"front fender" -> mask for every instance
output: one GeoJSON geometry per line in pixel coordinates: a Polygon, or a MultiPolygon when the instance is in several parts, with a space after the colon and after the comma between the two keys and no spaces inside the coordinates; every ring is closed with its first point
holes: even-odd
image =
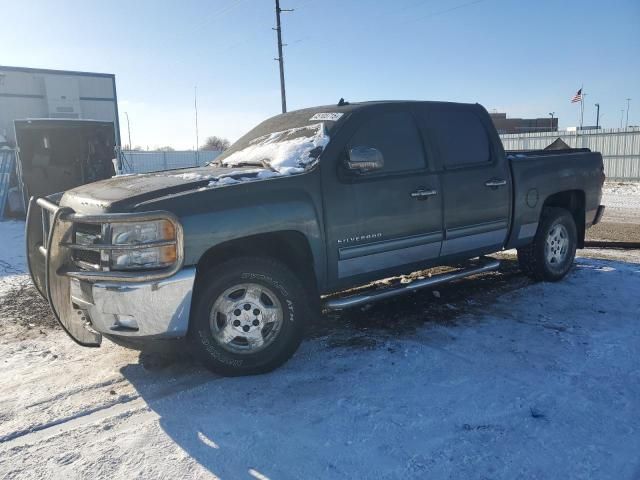
{"type": "Polygon", "coordinates": [[[307,240],[313,257],[314,269],[318,283],[322,284],[325,277],[325,265],[323,260],[325,256],[324,247],[318,214],[311,203],[300,200],[291,201],[262,203],[257,205],[232,208],[182,217],[181,221],[184,230],[185,246],[185,265],[196,265],[202,256],[211,248],[226,242],[251,236],[280,231],[295,231],[301,233],[307,240]]]}

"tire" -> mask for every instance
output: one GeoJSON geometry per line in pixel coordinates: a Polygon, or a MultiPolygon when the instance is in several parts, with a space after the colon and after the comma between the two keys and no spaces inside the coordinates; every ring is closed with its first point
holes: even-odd
{"type": "Polygon", "coordinates": [[[577,230],[574,218],[569,211],[561,208],[547,207],[543,209],[537,232],[532,243],[526,246],[517,249],[518,260],[521,271],[532,278],[539,281],[557,281],[565,277],[571,268],[574,260],[577,246],[577,230]]]}
{"type": "Polygon", "coordinates": [[[259,374],[271,371],[285,363],[296,351],[303,337],[306,323],[310,317],[308,296],[299,279],[284,264],[268,258],[252,257],[242,257],[213,266],[198,280],[190,320],[189,341],[193,346],[195,354],[209,370],[224,376],[237,376],[259,374]]]}

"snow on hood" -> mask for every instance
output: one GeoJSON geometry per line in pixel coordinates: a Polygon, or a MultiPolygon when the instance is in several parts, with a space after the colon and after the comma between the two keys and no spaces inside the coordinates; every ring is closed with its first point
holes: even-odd
{"type": "Polygon", "coordinates": [[[207,187],[201,188],[201,190],[211,187],[236,184],[253,181],[288,175],[300,172],[291,172],[284,174],[267,169],[260,169],[256,170],[232,171],[227,174],[221,175],[211,179],[207,187]]]}
{"type": "Polygon", "coordinates": [[[205,190],[210,187],[228,185],[280,176],[277,172],[262,168],[257,169],[231,170],[222,174],[217,174],[189,173],[175,174],[171,176],[177,178],[189,181],[200,181],[209,180],[208,186],[197,189],[200,191],[205,190]]]}

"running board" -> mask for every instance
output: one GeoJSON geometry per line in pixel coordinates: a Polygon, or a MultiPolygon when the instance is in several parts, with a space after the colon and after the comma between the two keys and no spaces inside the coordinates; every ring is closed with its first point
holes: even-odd
{"type": "Polygon", "coordinates": [[[395,286],[390,288],[373,292],[366,292],[345,297],[332,298],[325,301],[323,307],[329,310],[341,310],[370,303],[408,293],[424,288],[431,287],[481,273],[497,270],[500,265],[500,261],[492,259],[485,259],[489,262],[481,266],[473,267],[460,270],[453,272],[440,274],[426,279],[416,280],[398,287],[395,286]]]}

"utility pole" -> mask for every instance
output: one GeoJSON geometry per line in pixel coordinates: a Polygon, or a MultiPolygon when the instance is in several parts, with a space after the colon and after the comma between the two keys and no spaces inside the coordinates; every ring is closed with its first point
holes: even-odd
{"type": "Polygon", "coordinates": [[[596,103],[595,105],[597,110],[596,115],[596,129],[600,128],[599,127],[600,111],[600,107],[599,103],[596,103]]]}
{"type": "Polygon", "coordinates": [[[623,127],[624,114],[625,110],[623,109],[621,109],[620,125],[620,129],[624,128],[623,127]]]}
{"type": "Polygon", "coordinates": [[[279,0],[275,0],[276,20],[276,26],[275,30],[277,31],[278,57],[276,59],[279,63],[280,81],[281,93],[282,113],[286,113],[287,109],[286,104],[285,79],[284,74],[284,64],[282,47],[287,45],[282,43],[282,33],[280,16],[281,12],[290,12],[294,9],[281,9],[279,0]]]}
{"type": "Polygon", "coordinates": [[[131,142],[131,138],[130,123],[128,113],[129,112],[125,112],[125,115],[127,119],[128,140],[129,142],[129,150],[133,150],[133,146],[131,142]]]}
{"type": "Polygon", "coordinates": [[[626,124],[625,128],[628,128],[629,124],[629,109],[631,98],[627,98],[626,101],[627,101],[626,118],[626,124]]]}
{"type": "Polygon", "coordinates": [[[555,113],[556,112],[551,112],[549,113],[550,117],[550,131],[553,132],[553,121],[555,113]]]}
{"type": "Polygon", "coordinates": [[[196,166],[200,165],[199,164],[199,146],[198,125],[198,121],[197,98],[197,86],[194,86],[194,99],[195,121],[196,144],[195,152],[196,150],[196,166]]]}

